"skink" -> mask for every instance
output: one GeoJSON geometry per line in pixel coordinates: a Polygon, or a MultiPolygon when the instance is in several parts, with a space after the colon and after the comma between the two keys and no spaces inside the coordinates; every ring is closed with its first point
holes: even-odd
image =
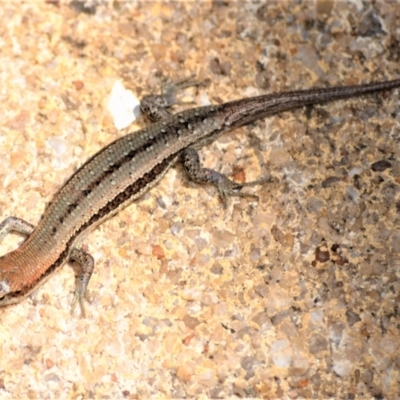
{"type": "Polygon", "coordinates": [[[141,101],[142,110],[156,123],[118,139],[94,155],[71,176],[56,194],[36,227],[18,218],[10,217],[0,224],[0,241],[8,232],[15,231],[28,236],[21,246],[0,258],[0,307],[19,302],[48,279],[52,273],[69,260],[75,261],[82,267],[77,279],[73,305],[79,302],[83,316],[85,314],[84,303],[90,278],[94,268],[94,258],[80,248],[80,243],[85,232],[93,228],[137,199],[159,182],[171,166],[181,160],[190,178],[202,183],[216,184],[224,202],[228,195],[240,194],[241,185],[212,170],[200,167],[196,149],[214,140],[222,133],[255,120],[304,106],[332,101],[400,87],[400,79],[389,81],[360,85],[293,91],[263,95],[230,102],[190,109],[171,116],[167,110],[174,102],[175,91],[190,84],[185,81],[169,87],[164,94],[157,96],[148,96],[141,101]]]}

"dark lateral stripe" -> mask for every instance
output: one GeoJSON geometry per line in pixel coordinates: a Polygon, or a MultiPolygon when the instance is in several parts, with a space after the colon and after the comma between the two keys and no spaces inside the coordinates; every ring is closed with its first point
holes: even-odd
{"type": "MultiPolygon", "coordinates": [[[[171,136],[176,137],[180,136],[177,131],[171,130],[171,128],[166,128],[167,132],[163,135],[154,136],[154,137],[146,139],[145,143],[141,146],[130,150],[128,154],[126,155],[121,154],[121,158],[115,160],[113,164],[109,165],[107,170],[106,170],[95,180],[86,187],[81,190],[79,196],[75,199],[74,203],[69,204],[69,205],[65,212],[59,216],[60,223],[66,219],[71,212],[75,210],[78,205],[87,195],[110,175],[133,158],[147,152],[149,147],[163,139],[166,143],[170,141],[171,136]]],[[[128,135],[113,142],[93,156],[76,171],[65,184],[63,188],[67,187],[74,178],[78,178],[82,170],[89,165],[93,160],[107,152],[109,148],[124,140],[127,140],[128,135]]],[[[195,124],[197,120],[202,118],[202,116],[192,116],[191,120],[185,120],[184,129],[189,129],[187,125],[195,124]]],[[[146,132],[148,135],[149,129],[140,133],[142,134],[146,132]]],[[[136,140],[133,136],[132,141],[136,140]]]]}
{"type": "MultiPolygon", "coordinates": [[[[80,196],[76,198],[74,203],[69,204],[65,214],[59,216],[64,219],[76,208],[76,207],[80,202],[83,199],[95,189],[99,184],[101,182],[118,169],[123,165],[128,162],[134,157],[136,157],[141,153],[145,152],[147,148],[155,143],[155,139],[147,141],[143,146],[136,149],[131,150],[126,156],[122,156],[121,158],[116,160],[112,165],[108,165],[108,169],[103,172],[98,178],[89,185],[80,191],[80,196]]],[[[124,137],[110,144],[92,157],[81,166],[68,180],[62,188],[63,189],[69,185],[72,180],[78,178],[84,168],[85,168],[95,159],[99,156],[104,153],[112,146],[121,140],[125,139],[124,137]]]]}
{"type": "Polygon", "coordinates": [[[122,204],[128,201],[132,197],[138,193],[145,188],[149,187],[151,183],[161,175],[169,166],[171,162],[176,156],[175,154],[172,154],[162,162],[158,164],[150,171],[145,174],[141,178],[137,180],[116,196],[111,200],[102,208],[95,214],[84,224],[80,228],[75,234],[72,241],[81,233],[87,228],[94,224],[99,220],[103,218],[111,213],[122,204]]]}
{"type": "MultiPolygon", "coordinates": [[[[116,162],[110,165],[108,169],[101,174],[98,178],[85,188],[80,191],[80,195],[75,199],[74,203],[69,204],[67,208],[64,213],[59,216],[60,224],[75,210],[82,200],[86,198],[92,191],[95,188],[110,175],[126,163],[130,161],[132,158],[137,156],[141,153],[146,152],[148,147],[154,144],[156,139],[147,141],[144,145],[139,148],[132,150],[126,155],[117,160],[116,162]]],[[[88,165],[93,159],[93,158],[86,163],[72,176],[68,182],[64,187],[66,187],[72,179],[78,175],[82,169],[88,165]]]]}

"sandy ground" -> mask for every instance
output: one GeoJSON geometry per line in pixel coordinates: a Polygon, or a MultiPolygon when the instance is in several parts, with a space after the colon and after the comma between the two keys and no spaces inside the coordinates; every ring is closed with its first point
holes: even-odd
{"type": "MultiPolygon", "coordinates": [[[[45,398],[107,398],[114,399],[181,398],[396,399],[400,391],[400,319],[398,306],[400,286],[400,107],[398,90],[285,113],[228,133],[201,152],[205,165],[247,181],[270,175],[275,182],[245,190],[258,196],[260,200],[233,198],[224,211],[214,188],[191,184],[179,168],[170,171],[160,184],[140,200],[87,236],[82,246],[96,259],[96,269],[90,284],[91,304],[87,306],[87,319],[69,315],[74,286],[74,271],[65,265],[46,284],[20,304],[0,310],[0,397],[4,399],[45,398]]],[[[165,76],[176,80],[194,72],[201,85],[183,92],[181,108],[220,102],[271,92],[400,78],[400,8],[397,2],[346,2],[324,1],[264,3],[260,1],[232,2],[64,2],[60,1],[2,2],[0,9],[0,124],[0,218],[14,215],[36,224],[57,189],[88,157],[121,135],[149,124],[142,116],[127,129],[117,131],[107,107],[112,88],[118,80],[138,97],[159,91],[165,76]]],[[[10,235],[1,243],[2,254],[16,247],[22,238],[10,235]]]]}

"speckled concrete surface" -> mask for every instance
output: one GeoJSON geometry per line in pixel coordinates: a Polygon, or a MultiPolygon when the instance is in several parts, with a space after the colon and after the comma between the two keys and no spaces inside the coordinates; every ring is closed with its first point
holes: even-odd
{"type": "MultiPolygon", "coordinates": [[[[275,181],[265,186],[245,189],[259,196],[259,202],[233,198],[227,211],[222,208],[212,187],[199,187],[189,182],[179,169],[170,171],[161,184],[139,201],[89,235],[83,246],[95,257],[97,266],[90,284],[92,304],[87,306],[86,320],[69,314],[74,284],[73,271],[66,265],[22,304],[0,310],[0,397],[5,399],[42,398],[198,398],[397,399],[400,392],[400,320],[398,307],[400,286],[400,92],[396,91],[300,110],[261,121],[228,134],[201,152],[205,165],[250,180],[271,175],[275,181]]],[[[121,80],[136,96],[158,91],[164,75],[177,79],[194,72],[203,85],[182,95],[185,101],[202,105],[273,91],[362,82],[400,77],[400,8],[398,2],[302,2],[146,2],[49,2],[2,2],[0,9],[0,123],[0,218],[15,215],[37,224],[47,202],[74,170],[91,155],[118,136],[148,124],[142,117],[126,131],[116,131],[106,103],[116,80],[121,80]]],[[[22,239],[11,235],[1,243],[1,254],[15,247],[22,239]]]]}

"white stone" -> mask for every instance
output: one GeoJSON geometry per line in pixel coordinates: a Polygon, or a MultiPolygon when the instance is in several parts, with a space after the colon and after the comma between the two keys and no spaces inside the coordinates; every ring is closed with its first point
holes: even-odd
{"type": "Polygon", "coordinates": [[[123,129],[130,125],[140,114],[140,102],[136,96],[134,95],[132,91],[126,89],[123,85],[121,81],[116,81],[111,91],[110,97],[108,103],[108,109],[113,117],[113,121],[115,126],[118,130],[123,129]]]}

